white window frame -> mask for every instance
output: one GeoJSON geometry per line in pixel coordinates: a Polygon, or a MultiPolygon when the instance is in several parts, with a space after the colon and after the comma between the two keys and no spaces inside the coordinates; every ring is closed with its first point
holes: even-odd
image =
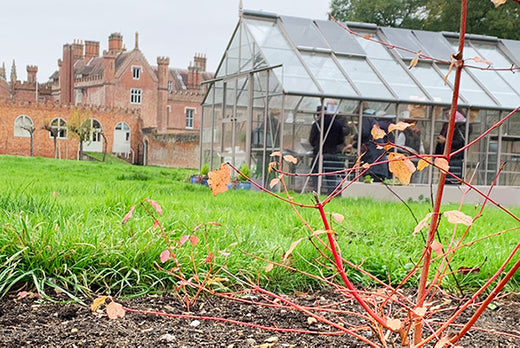
{"type": "Polygon", "coordinates": [[[196,110],[197,109],[193,108],[186,107],[185,110],[186,129],[193,129],[194,127],[194,118],[196,111],[196,110]]]}
{"type": "Polygon", "coordinates": [[[14,137],[31,137],[31,135],[29,131],[21,127],[26,126],[32,126],[34,130],[34,123],[30,117],[28,115],[22,114],[17,117],[14,122],[14,137]]]}
{"type": "Polygon", "coordinates": [[[171,93],[172,93],[173,89],[173,82],[174,81],[170,80],[168,82],[168,92],[171,93]]]}
{"type": "Polygon", "coordinates": [[[131,89],[130,90],[130,104],[142,104],[142,89],[133,88],[131,89]]]}
{"type": "MultiPolygon", "coordinates": [[[[50,128],[52,129],[56,129],[57,131],[57,139],[68,139],[68,129],[66,121],[63,118],[59,117],[55,117],[50,123],[50,128]],[[54,124],[56,120],[57,125],[53,125],[53,122],[54,124]]],[[[53,138],[51,132],[49,132],[49,138],[53,138]]]]}
{"type": "Polygon", "coordinates": [[[139,80],[142,71],[142,67],[140,66],[133,66],[131,67],[132,75],[134,80],[139,80]]]}

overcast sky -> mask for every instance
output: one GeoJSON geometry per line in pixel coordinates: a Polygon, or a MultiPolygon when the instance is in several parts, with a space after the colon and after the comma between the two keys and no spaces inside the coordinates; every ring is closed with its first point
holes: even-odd
{"type": "MultiPolygon", "coordinates": [[[[238,10],[239,0],[81,0],[11,0],[0,3],[0,63],[5,62],[7,79],[9,80],[13,58],[15,60],[18,80],[26,80],[26,65],[38,65],[38,81],[45,82],[57,68],[57,60],[62,57],[62,46],[76,39],[100,41],[100,53],[108,48],[108,37],[111,33],[118,32],[122,34],[125,47],[130,50],[135,47],[135,32],[139,32],[139,47],[151,65],[156,65],[157,56],[166,56],[170,58],[170,67],[187,68],[195,53],[205,53],[207,58],[207,70],[214,72],[218,65],[238,21],[238,10]]],[[[330,0],[242,0],[244,9],[259,10],[278,14],[318,19],[326,19],[330,6],[330,0]]]]}

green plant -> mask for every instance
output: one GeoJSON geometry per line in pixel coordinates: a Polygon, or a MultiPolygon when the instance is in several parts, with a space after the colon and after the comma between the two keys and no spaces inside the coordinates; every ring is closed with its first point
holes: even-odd
{"type": "Polygon", "coordinates": [[[209,173],[210,167],[209,169],[209,165],[208,163],[204,163],[201,167],[200,172],[200,176],[207,177],[209,173]]]}
{"type": "Polygon", "coordinates": [[[241,166],[240,169],[240,173],[241,171],[242,175],[239,175],[238,180],[243,182],[248,181],[251,175],[250,167],[249,167],[247,163],[244,162],[241,166]]]}

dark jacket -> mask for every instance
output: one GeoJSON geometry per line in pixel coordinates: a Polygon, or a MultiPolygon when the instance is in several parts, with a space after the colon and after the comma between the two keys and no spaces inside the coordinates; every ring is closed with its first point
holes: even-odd
{"type": "MultiPolygon", "coordinates": [[[[361,153],[364,153],[361,159],[363,162],[371,164],[377,161],[382,161],[386,159],[383,155],[386,151],[383,149],[377,149],[378,146],[385,143],[385,140],[381,139],[374,140],[371,133],[373,126],[378,123],[373,117],[363,117],[361,131],[361,153]]],[[[374,179],[383,180],[389,177],[388,164],[384,163],[371,167],[367,174],[375,177],[374,179]]],[[[355,134],[353,139],[354,141],[354,146],[357,146],[359,134],[355,134]]]]}
{"type": "MultiPolygon", "coordinates": [[[[345,145],[345,131],[341,123],[331,115],[325,114],[324,117],[324,127],[325,131],[324,135],[323,150],[323,154],[335,154],[341,151],[343,146],[345,145]]],[[[309,141],[313,148],[313,152],[315,156],[319,153],[320,141],[320,134],[321,120],[317,119],[312,125],[309,138],[309,141]]]]}

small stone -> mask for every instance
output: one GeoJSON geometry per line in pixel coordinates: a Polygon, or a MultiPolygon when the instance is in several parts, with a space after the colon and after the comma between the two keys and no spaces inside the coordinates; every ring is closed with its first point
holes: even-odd
{"type": "Polygon", "coordinates": [[[256,341],[253,339],[252,338],[248,338],[247,340],[246,338],[246,343],[250,346],[254,346],[256,345],[256,341]]]}
{"type": "Polygon", "coordinates": [[[270,337],[265,340],[265,342],[270,343],[274,343],[278,342],[278,337],[274,336],[270,337]]]}
{"type": "Polygon", "coordinates": [[[231,344],[226,347],[228,348],[234,348],[235,347],[234,344],[231,344]]]}
{"type": "Polygon", "coordinates": [[[79,330],[76,328],[72,328],[71,331],[71,333],[77,333],[79,330]]]}
{"type": "Polygon", "coordinates": [[[174,335],[170,334],[164,334],[158,339],[161,341],[170,342],[168,343],[175,342],[176,339],[174,335]]]}
{"type": "Polygon", "coordinates": [[[198,320],[195,320],[191,322],[190,325],[192,327],[196,327],[200,325],[202,323],[198,320]]]}

